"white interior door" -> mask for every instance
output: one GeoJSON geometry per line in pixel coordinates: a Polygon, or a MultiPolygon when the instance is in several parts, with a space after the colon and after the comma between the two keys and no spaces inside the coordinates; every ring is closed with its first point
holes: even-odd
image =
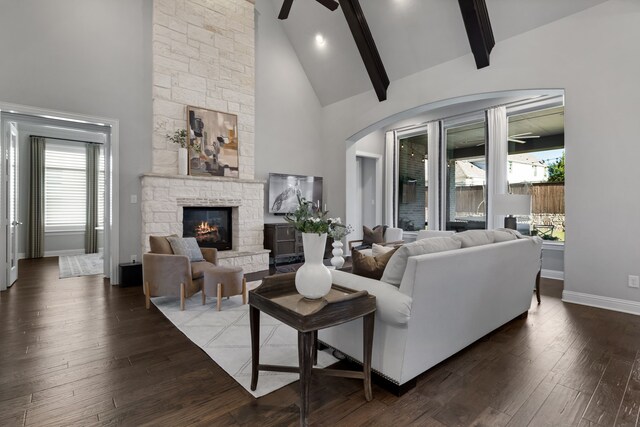
{"type": "Polygon", "coordinates": [[[7,122],[7,151],[6,155],[7,187],[5,194],[6,198],[7,214],[6,222],[7,232],[7,245],[6,254],[7,276],[7,286],[11,286],[18,278],[18,237],[19,239],[18,227],[22,224],[19,217],[18,166],[18,130],[15,122],[7,122]]]}

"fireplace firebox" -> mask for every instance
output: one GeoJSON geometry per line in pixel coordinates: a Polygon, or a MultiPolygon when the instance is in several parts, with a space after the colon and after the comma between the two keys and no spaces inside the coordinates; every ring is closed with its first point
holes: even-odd
{"type": "Polygon", "coordinates": [[[183,207],[183,237],[195,237],[200,247],[217,248],[219,251],[232,249],[232,207],[183,207]]]}

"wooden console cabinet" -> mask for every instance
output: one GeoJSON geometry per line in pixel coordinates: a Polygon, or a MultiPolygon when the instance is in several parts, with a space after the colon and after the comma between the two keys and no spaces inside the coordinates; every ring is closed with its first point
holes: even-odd
{"type": "MultiPolygon", "coordinates": [[[[304,253],[302,241],[302,233],[296,230],[293,225],[286,223],[269,223],[264,225],[264,248],[271,250],[270,256],[275,266],[280,262],[300,262],[304,260],[304,253]]],[[[332,239],[328,237],[324,257],[325,259],[331,257],[332,239]]]]}
{"type": "Polygon", "coordinates": [[[285,223],[264,224],[264,248],[271,250],[270,256],[273,260],[275,266],[280,261],[292,260],[296,260],[303,257],[302,235],[291,224],[285,223]]]}

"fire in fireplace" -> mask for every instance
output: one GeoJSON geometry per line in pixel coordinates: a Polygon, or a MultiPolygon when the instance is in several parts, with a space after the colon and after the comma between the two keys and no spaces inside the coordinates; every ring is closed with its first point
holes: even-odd
{"type": "Polygon", "coordinates": [[[199,246],[215,248],[219,250],[232,250],[232,207],[183,207],[183,237],[195,237],[199,246]]]}

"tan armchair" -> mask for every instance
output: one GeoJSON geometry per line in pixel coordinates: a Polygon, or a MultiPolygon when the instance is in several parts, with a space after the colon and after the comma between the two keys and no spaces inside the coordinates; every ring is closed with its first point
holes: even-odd
{"type": "Polygon", "coordinates": [[[180,298],[180,309],[184,310],[185,299],[200,291],[203,285],[203,278],[205,270],[217,265],[217,249],[211,248],[201,248],[205,261],[191,262],[187,256],[174,254],[168,241],[165,236],[150,236],[150,252],[143,255],[143,286],[146,308],[150,309],[150,298],[157,296],[172,296],[180,298]]]}

